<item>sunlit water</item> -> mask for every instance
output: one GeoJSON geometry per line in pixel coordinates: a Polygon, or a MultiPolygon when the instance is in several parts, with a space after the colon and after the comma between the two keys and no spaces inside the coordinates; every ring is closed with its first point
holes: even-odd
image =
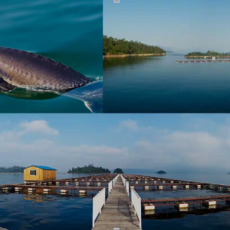
{"type": "MultiPolygon", "coordinates": [[[[66,197],[47,195],[5,194],[0,196],[0,226],[13,230],[52,229],[73,229],[90,230],[92,227],[92,198],[66,197]]],[[[202,215],[196,215],[190,214],[178,219],[167,219],[163,220],[155,219],[143,219],[143,230],[149,230],[158,229],[162,230],[175,229],[192,230],[190,229],[205,230],[213,230],[222,229],[226,230],[230,228],[230,214],[227,210],[222,212],[202,215]]],[[[190,180],[215,183],[230,184],[230,175],[224,174],[171,174],[161,175],[146,173],[142,173],[146,175],[185,180],[190,180]]],[[[201,190],[181,191],[180,190],[171,192],[167,191],[150,192],[138,191],[139,195],[143,198],[172,198],[181,197],[208,196],[219,194],[215,192],[206,190],[201,190]]],[[[0,174],[0,184],[20,183],[23,182],[23,174],[0,174]]],[[[85,175],[69,174],[57,174],[57,179],[62,179],[66,178],[83,176],[85,175]]]]}
{"type": "Polygon", "coordinates": [[[157,57],[139,57],[117,58],[104,59],[104,112],[138,112],[146,113],[159,112],[230,112],[230,79],[229,75],[230,69],[230,62],[222,63],[195,63],[179,64],[175,62],[185,59],[183,55],[169,55],[157,57]]]}
{"type": "MultiPolygon", "coordinates": [[[[42,55],[62,63],[70,67],[95,81],[103,81],[102,53],[102,0],[45,0],[34,1],[26,0],[13,0],[1,2],[0,15],[1,24],[0,25],[0,46],[13,48],[27,51],[42,55]]],[[[75,89],[68,94],[56,95],[52,93],[34,92],[24,92],[22,96],[23,89],[18,96],[18,90],[11,95],[0,94],[0,112],[27,112],[57,112],[79,113],[92,112],[102,112],[101,83],[95,85],[91,92],[87,92],[87,97],[81,88],[75,89]],[[98,94],[95,98],[95,89],[98,94]]]]}

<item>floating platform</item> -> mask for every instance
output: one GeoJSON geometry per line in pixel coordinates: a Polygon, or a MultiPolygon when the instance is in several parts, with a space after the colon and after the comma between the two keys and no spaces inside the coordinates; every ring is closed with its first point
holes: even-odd
{"type": "Polygon", "coordinates": [[[184,60],[186,61],[176,61],[176,63],[205,63],[220,62],[230,62],[230,60],[194,60],[190,61],[184,60]]]}
{"type": "Polygon", "coordinates": [[[224,201],[228,202],[230,198],[230,194],[227,195],[210,196],[204,197],[193,197],[177,198],[167,199],[169,198],[161,199],[155,199],[143,198],[141,202],[143,207],[149,204],[156,206],[168,206],[175,205],[175,203],[179,203],[183,202],[189,204],[202,203],[215,202],[215,205],[217,201],[224,201]]]}
{"type": "Polygon", "coordinates": [[[98,218],[95,224],[95,227],[91,229],[94,230],[128,230],[140,230],[139,226],[139,222],[136,215],[135,216],[135,211],[131,204],[129,197],[127,193],[124,185],[121,179],[121,177],[119,177],[113,188],[109,197],[106,201],[104,206],[99,217],[98,218]]]}
{"type": "MultiPolygon", "coordinates": [[[[107,175],[100,175],[77,178],[71,178],[47,181],[26,181],[26,183],[1,185],[0,190],[3,193],[10,193],[8,192],[19,193],[24,192],[30,194],[39,193],[55,195],[67,196],[75,194],[78,192],[80,196],[86,196],[91,194],[87,191],[97,192],[97,195],[103,191],[104,200],[107,192],[108,198],[103,204],[103,208],[100,207],[100,213],[101,213],[97,219],[93,219],[95,226],[93,229],[98,230],[111,230],[117,229],[138,230],[141,226],[141,214],[137,217],[134,210],[134,207],[139,211],[141,208],[151,216],[158,214],[157,206],[166,206],[165,210],[169,210],[172,206],[181,212],[190,212],[191,208],[194,208],[194,204],[200,204],[200,207],[206,207],[207,211],[209,209],[216,210],[222,206],[222,202],[229,206],[226,209],[230,206],[230,185],[220,184],[183,180],[137,175],[127,175],[119,176],[116,174],[109,174],[107,175]],[[132,192],[133,192],[132,188],[143,189],[147,191],[159,190],[164,191],[180,189],[209,189],[217,191],[220,195],[207,196],[203,197],[189,197],[166,199],[138,198],[139,206],[132,206],[134,203],[129,199],[130,187],[132,192]]],[[[192,209],[193,213],[197,209],[193,209],[192,209]]]]}

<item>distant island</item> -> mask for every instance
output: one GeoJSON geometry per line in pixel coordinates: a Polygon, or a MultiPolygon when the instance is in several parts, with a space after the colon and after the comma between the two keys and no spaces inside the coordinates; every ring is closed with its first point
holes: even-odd
{"type": "Polygon", "coordinates": [[[119,168],[116,168],[114,171],[115,174],[124,174],[123,170],[119,168]]]}
{"type": "Polygon", "coordinates": [[[91,164],[90,164],[87,166],[74,168],[74,166],[72,169],[68,169],[70,170],[66,173],[76,173],[83,174],[98,173],[111,173],[107,168],[97,167],[96,167],[91,164]]]}
{"type": "Polygon", "coordinates": [[[199,52],[193,52],[189,53],[186,55],[184,56],[187,58],[203,58],[207,57],[205,58],[220,57],[230,57],[230,52],[226,53],[221,53],[213,51],[209,51],[205,53],[199,52]]]}
{"type": "Polygon", "coordinates": [[[156,56],[161,55],[166,55],[166,51],[157,46],[152,46],[144,44],[140,42],[134,41],[128,41],[124,39],[119,39],[111,37],[105,36],[104,34],[103,39],[103,55],[106,57],[117,57],[136,56],[150,56],[152,55],[156,56]]]}
{"type": "Polygon", "coordinates": [[[159,174],[167,174],[165,171],[161,170],[155,173],[159,174]]]}
{"type": "Polygon", "coordinates": [[[12,167],[0,167],[0,172],[1,174],[8,173],[23,173],[23,171],[25,168],[26,167],[14,166],[12,167]]]}

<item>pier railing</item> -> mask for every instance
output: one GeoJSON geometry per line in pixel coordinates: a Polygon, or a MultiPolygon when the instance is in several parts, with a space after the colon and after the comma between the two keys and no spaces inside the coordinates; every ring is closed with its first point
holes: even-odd
{"type": "Polygon", "coordinates": [[[110,181],[108,184],[108,195],[110,195],[110,193],[113,187],[113,181],[110,181]]]}
{"type": "Polygon", "coordinates": [[[115,184],[119,176],[118,174],[113,180],[113,186],[115,184]]]}
{"type": "Polygon", "coordinates": [[[121,174],[122,181],[126,189],[126,191],[128,194],[129,197],[129,181],[127,181],[121,174]]]}
{"type": "Polygon", "coordinates": [[[115,184],[116,183],[119,176],[119,173],[113,180],[113,184],[115,184]]]}
{"type": "Polygon", "coordinates": [[[121,178],[124,185],[126,185],[126,180],[121,174],[121,178]]]}
{"type": "Polygon", "coordinates": [[[142,227],[142,222],[141,215],[142,217],[141,210],[141,199],[140,197],[132,187],[131,192],[131,202],[133,206],[139,221],[139,226],[141,230],[142,227]]]}
{"type": "Polygon", "coordinates": [[[126,185],[124,186],[126,186],[126,190],[128,194],[129,197],[129,181],[126,181],[126,185]]]}
{"type": "Polygon", "coordinates": [[[102,208],[105,204],[105,188],[103,188],[93,199],[93,228],[95,225],[96,220],[101,212],[102,208]]]}

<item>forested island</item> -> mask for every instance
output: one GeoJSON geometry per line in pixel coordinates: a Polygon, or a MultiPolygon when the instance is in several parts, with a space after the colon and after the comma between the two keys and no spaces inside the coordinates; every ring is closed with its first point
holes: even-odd
{"type": "Polygon", "coordinates": [[[93,173],[110,173],[109,169],[100,167],[96,167],[91,164],[90,164],[87,166],[74,168],[74,166],[72,169],[68,169],[70,170],[66,173],[73,173],[86,174],[90,173],[88,174],[93,173]]]}
{"type": "Polygon", "coordinates": [[[114,171],[115,174],[124,174],[123,170],[120,168],[116,168],[114,171]]]}
{"type": "Polygon", "coordinates": [[[229,52],[227,53],[221,53],[213,51],[209,51],[205,53],[199,52],[193,52],[189,53],[186,55],[184,56],[187,58],[195,57],[199,58],[203,58],[205,57],[209,58],[214,57],[230,57],[230,53],[229,52]]]}
{"type": "Polygon", "coordinates": [[[1,174],[6,173],[23,173],[23,171],[25,168],[26,167],[14,166],[12,167],[0,167],[0,173],[3,173],[1,174]]]}
{"type": "Polygon", "coordinates": [[[167,174],[165,171],[161,170],[155,173],[159,174],[167,174]]]}
{"type": "Polygon", "coordinates": [[[140,42],[134,41],[128,41],[124,39],[119,39],[111,37],[105,36],[104,34],[103,39],[103,55],[106,57],[114,57],[118,56],[122,57],[129,56],[141,56],[160,55],[166,55],[166,51],[157,46],[153,46],[144,44],[140,42]]]}

